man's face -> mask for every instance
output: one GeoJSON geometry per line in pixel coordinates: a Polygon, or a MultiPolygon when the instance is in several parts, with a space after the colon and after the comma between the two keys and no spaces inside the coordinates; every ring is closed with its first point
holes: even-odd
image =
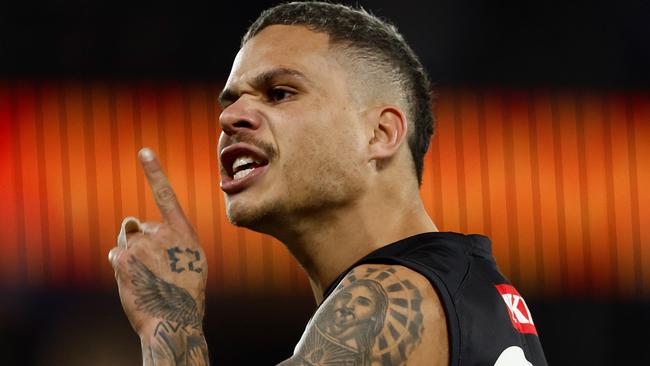
{"type": "Polygon", "coordinates": [[[369,323],[372,317],[376,313],[378,305],[377,302],[381,301],[374,292],[365,287],[360,285],[356,286],[352,285],[341,292],[333,300],[334,302],[332,319],[332,323],[328,330],[332,336],[344,337],[346,333],[355,333],[357,327],[369,323]]]}
{"type": "Polygon", "coordinates": [[[364,110],[352,98],[348,74],[336,60],[336,52],[330,48],[327,34],[313,32],[304,27],[276,25],[265,29],[245,44],[236,57],[221,99],[224,108],[220,118],[222,132],[219,143],[222,181],[221,186],[225,193],[228,216],[233,223],[268,232],[269,226],[302,217],[349,204],[360,194],[367,178],[363,168],[369,164],[365,154],[369,136],[368,128],[360,121],[364,110]]]}

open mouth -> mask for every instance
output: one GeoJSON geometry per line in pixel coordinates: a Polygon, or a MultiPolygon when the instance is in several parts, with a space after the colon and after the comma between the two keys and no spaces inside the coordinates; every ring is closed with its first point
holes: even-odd
{"type": "Polygon", "coordinates": [[[234,161],[231,168],[232,174],[230,174],[233,179],[239,179],[243,178],[247,176],[256,168],[267,164],[260,161],[251,156],[239,156],[234,161]]]}
{"type": "Polygon", "coordinates": [[[220,155],[220,159],[222,167],[222,173],[221,188],[227,193],[236,193],[242,190],[252,183],[253,179],[264,171],[268,165],[269,161],[264,151],[254,146],[242,143],[238,143],[227,147],[222,150],[220,155]]]}

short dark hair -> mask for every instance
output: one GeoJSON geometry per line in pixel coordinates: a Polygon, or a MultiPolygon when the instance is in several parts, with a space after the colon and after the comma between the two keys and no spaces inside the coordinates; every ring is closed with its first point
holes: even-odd
{"type": "Polygon", "coordinates": [[[256,21],[251,25],[242,40],[242,46],[265,28],[272,25],[297,25],[304,26],[311,30],[328,34],[331,44],[342,45],[345,49],[364,61],[374,70],[380,71],[377,75],[385,75],[392,84],[400,88],[408,109],[406,117],[412,120],[413,131],[408,137],[408,143],[415,167],[418,183],[422,184],[423,160],[435,128],[435,122],[432,112],[432,99],[429,79],[423,66],[394,25],[371,14],[361,8],[357,9],[339,4],[307,1],[281,4],[263,11],[256,21]]]}

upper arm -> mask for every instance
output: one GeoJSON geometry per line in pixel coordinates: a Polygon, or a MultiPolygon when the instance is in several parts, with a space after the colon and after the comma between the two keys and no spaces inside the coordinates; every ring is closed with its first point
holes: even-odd
{"type": "Polygon", "coordinates": [[[427,279],[413,270],[397,265],[365,264],[353,269],[322,304],[308,325],[292,357],[281,365],[318,365],[323,364],[395,366],[400,365],[447,365],[449,356],[446,321],[443,308],[437,294],[427,279]]]}

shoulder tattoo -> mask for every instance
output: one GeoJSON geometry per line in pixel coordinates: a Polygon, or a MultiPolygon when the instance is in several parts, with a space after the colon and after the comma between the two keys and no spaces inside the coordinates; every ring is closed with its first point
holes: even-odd
{"type": "Polygon", "coordinates": [[[338,286],[317,312],[297,348],[294,357],[284,365],[372,365],[391,366],[404,365],[410,352],[419,344],[423,330],[423,316],[421,310],[422,297],[419,290],[407,279],[401,279],[394,267],[377,265],[359,267],[351,271],[338,286]]]}

